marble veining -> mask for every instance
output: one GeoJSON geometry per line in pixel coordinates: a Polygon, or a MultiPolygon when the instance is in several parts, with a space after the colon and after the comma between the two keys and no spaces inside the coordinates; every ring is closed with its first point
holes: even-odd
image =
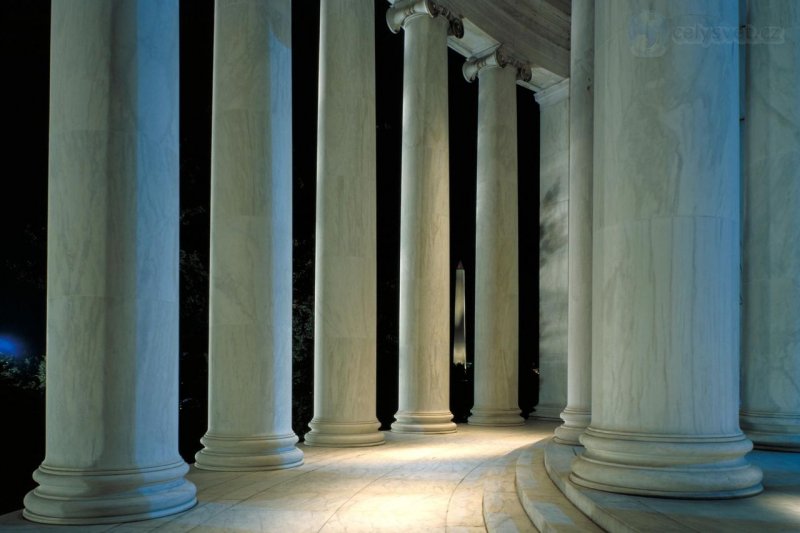
{"type": "Polygon", "coordinates": [[[567,361],[567,407],[559,414],[565,423],[556,430],[556,440],[562,443],[579,444],[578,436],[589,425],[591,414],[592,270],[592,226],[594,91],[594,0],[573,0],[571,16],[571,46],[569,128],[569,181],[568,246],[567,361]]]}
{"type": "Polygon", "coordinates": [[[314,415],[305,441],[310,445],[355,446],[382,444],[384,440],[375,415],[376,391],[376,214],[374,6],[353,0],[346,2],[324,0],[321,4],[320,69],[320,101],[318,122],[316,259],[315,264],[315,327],[314,415]]]}
{"type": "Polygon", "coordinates": [[[449,177],[447,63],[447,33],[450,22],[443,16],[432,17],[418,14],[404,20],[403,124],[401,172],[401,211],[399,343],[399,409],[395,416],[394,431],[424,432],[453,432],[456,428],[449,410],[449,335],[450,315],[449,296],[449,177]]]}
{"type": "Polygon", "coordinates": [[[468,423],[484,425],[508,425],[521,424],[517,394],[518,382],[518,341],[519,335],[518,312],[519,303],[517,184],[516,70],[512,64],[504,67],[488,65],[479,69],[476,236],[475,306],[475,403],[468,423]]]}
{"type": "Polygon", "coordinates": [[[212,117],[211,228],[209,323],[209,427],[196,458],[198,468],[225,470],[274,469],[301,464],[303,454],[293,445],[298,441],[291,429],[291,273],[292,265],[291,230],[291,49],[278,27],[288,27],[290,3],[285,1],[265,3],[249,0],[238,2],[219,2],[215,14],[214,85],[212,117]]]}
{"type": "MultiPolygon", "coordinates": [[[[571,480],[578,485],[615,492],[697,498],[745,496],[760,492],[761,471],[745,462],[744,454],[752,447],[738,426],[739,284],[740,280],[738,43],[730,42],[708,46],[670,41],[662,53],[644,57],[634,45],[635,36],[621,30],[620,21],[638,21],[641,2],[619,1],[612,12],[607,3],[598,3],[595,24],[595,120],[594,124],[592,422],[581,438],[586,450],[573,465],[571,480]]],[[[654,1],[649,5],[672,24],[698,22],[736,28],[739,14],[735,3],[654,1]]]]}
{"type": "Polygon", "coordinates": [[[800,301],[800,151],[800,115],[797,110],[798,88],[800,8],[792,1],[749,4],[747,23],[758,28],[780,28],[783,32],[783,42],[748,45],[744,134],[743,252],[742,389],[741,424],[746,433],[758,446],[788,450],[800,450],[800,301]]]}
{"type": "Polygon", "coordinates": [[[116,4],[81,1],[52,4],[48,236],[47,323],[46,457],[33,476],[39,486],[26,496],[24,515],[31,521],[56,524],[75,524],[120,522],[164,516],[190,508],[196,503],[194,485],[183,478],[188,469],[178,452],[178,2],[139,1],[116,4]]]}
{"type": "Polygon", "coordinates": [[[570,122],[569,80],[536,94],[540,110],[540,186],[539,255],[539,400],[533,417],[556,419],[567,404],[568,264],[568,224],[570,208],[569,192],[570,122]]]}

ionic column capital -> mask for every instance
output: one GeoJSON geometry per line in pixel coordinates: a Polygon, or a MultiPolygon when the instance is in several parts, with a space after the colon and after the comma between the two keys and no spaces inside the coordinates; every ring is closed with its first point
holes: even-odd
{"type": "Polygon", "coordinates": [[[405,27],[407,21],[422,15],[426,15],[432,18],[440,15],[446,18],[449,24],[448,33],[460,39],[464,34],[463,21],[449,9],[430,0],[401,0],[392,5],[387,11],[386,18],[389,29],[394,33],[398,33],[400,29],[405,27]]]}
{"type": "Polygon", "coordinates": [[[468,82],[474,81],[478,76],[481,70],[485,68],[503,68],[510,66],[517,70],[517,79],[528,81],[531,75],[531,70],[529,66],[507,54],[501,47],[497,47],[485,55],[473,57],[467,60],[462,67],[462,71],[465,78],[468,82]]]}

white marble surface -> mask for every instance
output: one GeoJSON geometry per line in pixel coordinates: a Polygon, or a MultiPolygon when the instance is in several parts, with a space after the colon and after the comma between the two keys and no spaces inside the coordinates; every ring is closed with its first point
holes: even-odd
{"type": "Polygon", "coordinates": [[[399,342],[399,407],[392,431],[445,433],[457,430],[449,409],[449,353],[450,331],[449,280],[449,153],[447,67],[447,41],[448,21],[444,16],[431,17],[426,14],[413,14],[403,22],[404,55],[402,157],[401,168],[401,220],[399,342]]]}
{"type": "Polygon", "coordinates": [[[749,43],[746,75],[746,103],[744,129],[744,188],[743,253],[742,390],[741,427],[757,446],[800,451],[800,110],[798,106],[800,75],[800,5],[790,0],[749,3],[747,23],[754,28],[777,28],[783,41],[765,44],[749,43]]]}
{"type": "MultiPolygon", "coordinates": [[[[580,439],[587,451],[573,464],[572,481],[588,487],[618,492],[693,498],[742,496],[760,492],[761,472],[743,459],[751,445],[738,426],[739,280],[739,144],[738,45],[734,42],[705,46],[666,40],[665,49],[642,50],[637,31],[657,31],[651,23],[659,13],[668,27],[698,23],[737,28],[737,4],[708,1],[653,2],[644,26],[639,1],[596,3],[595,39],[596,51],[594,186],[592,423],[580,439]]],[[[654,33],[647,42],[659,43],[654,33]]]]}
{"type": "Polygon", "coordinates": [[[25,497],[25,516],[34,521],[61,524],[83,524],[137,520],[179,512],[195,505],[195,487],[183,479],[188,467],[178,454],[178,1],[143,1],[133,2],[56,1],[52,2],[47,303],[46,457],[34,476],[39,486],[25,497]]]}
{"type": "MultiPolygon", "coordinates": [[[[557,444],[543,439],[528,449],[543,450],[547,474],[562,493],[589,518],[605,530],[613,533],[666,532],[703,532],[780,533],[800,530],[800,513],[797,509],[797,502],[800,497],[800,455],[761,451],[748,453],[747,459],[764,471],[764,491],[753,497],[728,500],[695,500],[621,495],[589,489],[576,485],[569,480],[570,465],[581,452],[581,448],[557,444]]],[[[591,529],[566,527],[561,516],[546,516],[541,530],[562,531],[586,531],[591,529]]],[[[533,472],[539,478],[541,472],[533,472]]]]}
{"type": "Polygon", "coordinates": [[[197,466],[208,469],[237,470],[281,468],[300,465],[303,454],[294,446],[298,439],[291,430],[292,254],[291,34],[290,1],[284,0],[267,3],[256,0],[218,1],[215,12],[214,81],[212,129],[209,381],[209,429],[201,441],[205,446],[196,456],[197,466]]]}
{"type": "MultiPolygon", "coordinates": [[[[220,533],[238,531],[271,532],[396,531],[485,532],[491,524],[514,524],[519,531],[533,531],[521,508],[513,505],[515,450],[548,436],[554,427],[552,423],[530,422],[524,426],[508,428],[489,428],[464,425],[457,433],[436,436],[386,432],[386,445],[372,448],[329,448],[300,446],[305,453],[305,464],[295,469],[252,472],[223,472],[192,469],[187,477],[197,484],[199,504],[194,510],[176,516],[119,526],[107,526],[102,530],[147,532],[152,531],[220,533]]],[[[22,520],[17,512],[0,517],[0,530],[39,531],[39,526],[22,520]]]]}
{"type": "Polygon", "coordinates": [[[375,49],[374,5],[356,0],[322,0],[321,5],[320,62],[317,168],[317,211],[314,346],[314,415],[305,442],[310,445],[345,446],[378,445],[384,441],[376,415],[376,273],[375,49]]]}
{"type": "Polygon", "coordinates": [[[519,300],[517,188],[517,145],[516,68],[512,65],[502,67],[489,64],[478,71],[479,95],[478,116],[476,215],[475,320],[474,387],[474,404],[468,423],[475,425],[517,425],[523,423],[518,403],[519,300]]]}
{"type": "Polygon", "coordinates": [[[550,478],[544,464],[545,449],[550,440],[545,438],[520,451],[516,465],[515,487],[521,504],[538,531],[566,533],[594,533],[603,531],[567,499],[560,489],[550,478]]]}
{"type": "Polygon", "coordinates": [[[539,400],[533,415],[538,418],[557,419],[567,403],[567,331],[568,309],[568,249],[570,121],[569,80],[564,81],[535,95],[540,109],[540,190],[539,267],[539,400]]]}
{"type": "Polygon", "coordinates": [[[592,267],[593,122],[594,98],[594,0],[573,0],[571,15],[571,59],[569,117],[569,172],[568,257],[567,354],[567,407],[559,414],[565,423],[556,430],[556,441],[564,443],[579,445],[579,436],[590,423],[591,409],[592,267]]]}

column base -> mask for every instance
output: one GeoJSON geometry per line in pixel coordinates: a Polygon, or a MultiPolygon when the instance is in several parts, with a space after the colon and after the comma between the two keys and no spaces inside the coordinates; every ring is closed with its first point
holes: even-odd
{"type": "Polygon", "coordinates": [[[453,415],[448,411],[420,412],[398,411],[395,415],[396,421],[392,424],[391,429],[393,432],[404,433],[417,433],[438,434],[455,433],[457,428],[456,424],[452,421],[453,415]]]}
{"type": "Polygon", "coordinates": [[[760,468],[750,465],[743,456],[752,449],[752,444],[743,434],[724,436],[693,436],[636,434],[599,430],[588,427],[580,439],[587,450],[574,461],[570,478],[573,483],[589,488],[617,493],[676,498],[721,499],[756,495],[764,489],[761,484],[762,474],[760,468]]]}
{"type": "Polygon", "coordinates": [[[207,433],[200,441],[205,447],[197,453],[195,466],[200,469],[220,471],[249,471],[282,469],[295,467],[303,464],[303,452],[294,445],[298,442],[297,436],[292,433],[280,436],[260,436],[256,437],[211,435],[207,433]]]}
{"type": "Polygon", "coordinates": [[[591,422],[591,412],[587,410],[567,407],[562,411],[560,416],[564,423],[554,430],[554,441],[558,443],[574,446],[582,446],[579,439],[591,422]]]}
{"type": "Polygon", "coordinates": [[[197,504],[195,486],[184,478],[189,466],[182,460],[172,464],[149,468],[125,470],[110,470],[70,469],[51,467],[43,464],[34,472],[33,478],[40,485],[25,496],[23,515],[28,520],[45,524],[74,525],[101,524],[137,521],[156,518],[174,514],[190,509],[197,504]]]}
{"type": "Polygon", "coordinates": [[[521,416],[519,409],[486,409],[473,407],[472,414],[468,419],[468,424],[478,426],[512,426],[523,425],[525,421],[521,416]]]}
{"type": "Polygon", "coordinates": [[[369,422],[339,422],[329,421],[315,417],[309,424],[311,431],[305,435],[305,444],[310,446],[331,447],[361,447],[381,445],[385,443],[383,433],[378,430],[380,423],[376,420],[369,422]]]}
{"type": "Polygon", "coordinates": [[[778,451],[800,452],[800,416],[794,415],[785,415],[777,413],[742,411],[740,415],[740,424],[747,437],[752,440],[755,448],[778,451]]]}

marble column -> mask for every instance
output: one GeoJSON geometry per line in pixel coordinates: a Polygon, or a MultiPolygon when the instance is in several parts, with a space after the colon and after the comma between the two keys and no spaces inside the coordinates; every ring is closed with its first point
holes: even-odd
{"type": "Polygon", "coordinates": [[[374,4],[359,0],[322,0],[321,8],[319,102],[317,170],[317,230],[316,239],[314,416],[310,424],[311,430],[305,437],[306,444],[324,446],[366,446],[382,444],[384,440],[376,414],[376,172],[374,4]]]}
{"type": "Polygon", "coordinates": [[[800,6],[792,0],[778,0],[770,2],[750,2],[748,9],[748,32],[744,137],[744,185],[743,262],[742,403],[740,417],[741,427],[758,447],[800,452],[800,110],[797,104],[800,94],[800,6]]]}
{"type": "Polygon", "coordinates": [[[567,363],[567,405],[560,415],[565,424],[555,429],[555,442],[578,446],[580,435],[590,423],[591,413],[591,350],[592,320],[591,313],[592,291],[592,182],[593,134],[594,20],[594,0],[573,0],[571,15],[570,86],[569,111],[569,175],[568,246],[567,363]]]}
{"type": "Polygon", "coordinates": [[[537,93],[535,97],[540,109],[540,218],[539,241],[539,401],[532,416],[541,419],[558,419],[567,402],[567,331],[568,309],[568,219],[569,215],[570,123],[569,78],[537,93]]]}
{"type": "Polygon", "coordinates": [[[761,491],[761,471],[743,458],[753,445],[739,429],[739,231],[740,227],[739,86],[739,44],[733,40],[706,45],[681,39],[681,29],[700,25],[738,29],[738,3],[707,0],[650,2],[646,12],[637,0],[595,3],[595,119],[594,123],[592,421],[580,439],[586,450],[572,465],[571,480],[579,485],[614,492],[685,498],[721,498],[751,495],[761,491]]]}
{"type": "Polygon", "coordinates": [[[387,12],[387,21],[392,31],[405,30],[404,48],[403,121],[401,167],[401,230],[399,338],[399,407],[392,430],[398,432],[449,433],[456,430],[449,407],[449,338],[450,322],[449,287],[449,161],[447,44],[448,30],[460,27],[446,10],[427,0],[396,2],[387,12]]]}
{"type": "Polygon", "coordinates": [[[51,28],[47,317],[46,456],[33,476],[38,486],[25,497],[23,515],[32,521],[55,524],[85,524],[135,521],[167,515],[188,509],[196,503],[194,485],[183,478],[189,468],[178,453],[178,257],[179,203],[178,0],[105,1],[53,0],[51,28]]]}
{"type": "Polygon", "coordinates": [[[292,344],[292,184],[291,13],[289,0],[217,0],[215,8],[214,80],[212,130],[209,376],[209,427],[196,458],[196,467],[213,470],[258,470],[285,468],[300,465],[303,457],[291,428],[292,344]]]}
{"type": "Polygon", "coordinates": [[[479,80],[476,216],[475,319],[475,352],[474,356],[475,400],[468,422],[473,425],[500,426],[523,424],[518,402],[519,311],[517,185],[517,133],[516,90],[517,68],[506,59],[500,49],[485,56],[467,61],[463,69],[467,81],[479,80]]]}

